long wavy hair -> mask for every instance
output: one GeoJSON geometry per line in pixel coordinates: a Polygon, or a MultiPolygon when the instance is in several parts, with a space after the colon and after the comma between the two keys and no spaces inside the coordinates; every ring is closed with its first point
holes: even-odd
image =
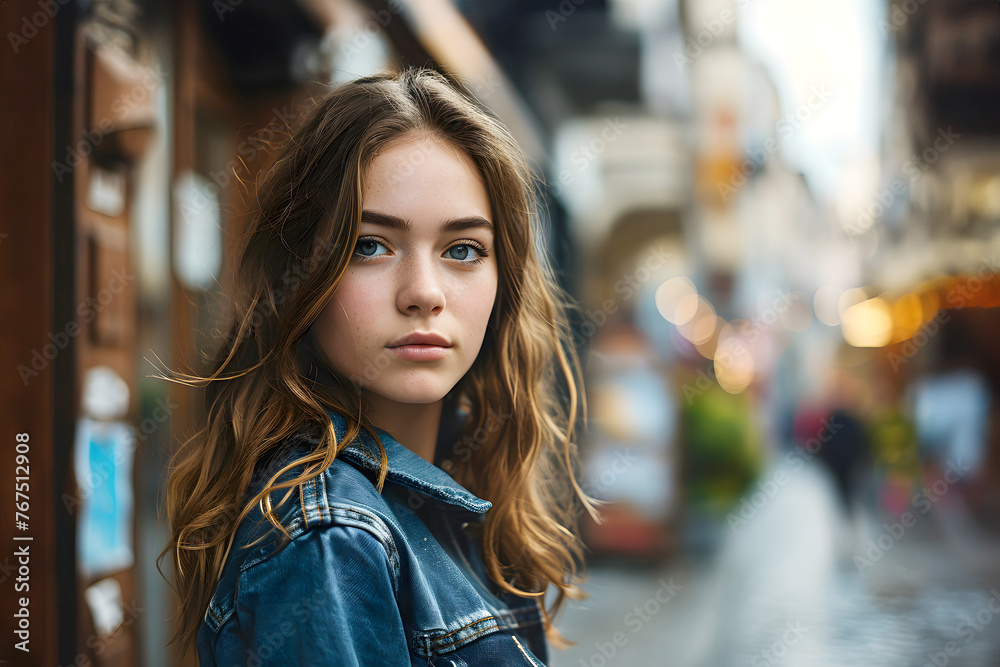
{"type": "MultiPolygon", "coordinates": [[[[478,537],[488,574],[502,590],[524,597],[542,597],[550,584],[559,589],[550,610],[540,605],[547,638],[560,649],[572,645],[553,627],[553,617],[569,598],[583,599],[584,548],[578,536],[577,519],[584,509],[597,520],[597,503],[577,483],[574,425],[587,417],[579,360],[570,341],[567,311],[575,305],[560,288],[538,248],[536,178],[508,130],[457,81],[431,70],[414,68],[362,78],[337,87],[315,103],[261,171],[235,268],[232,301],[235,310],[207,373],[158,370],[156,377],[205,390],[206,420],[179,448],[170,464],[164,504],[171,538],[157,561],[171,553],[179,598],[179,623],[172,640],[185,652],[195,645],[199,627],[225,563],[238,525],[258,503],[267,519],[287,536],[269,495],[287,487],[282,504],[299,485],[321,474],[364,428],[377,438],[358,383],[334,370],[310,342],[313,322],[336,290],[352,256],[359,233],[365,175],[375,156],[392,142],[413,134],[433,134],[465,152],[476,164],[488,191],[495,227],[499,277],[496,301],[479,356],[448,396],[470,412],[458,442],[476,443],[448,462],[448,472],[469,491],[493,503],[478,537]],[[281,469],[249,502],[245,497],[255,470],[278,450],[283,441],[307,427],[320,442],[310,454],[281,469]],[[349,428],[338,443],[327,409],[343,415],[349,428]],[[304,463],[304,473],[278,485],[278,475],[304,463]],[[505,419],[487,426],[489,408],[505,419]],[[325,381],[317,381],[316,365],[325,369],[325,381]]],[[[376,488],[381,492],[387,474],[385,449],[376,488]]]]}

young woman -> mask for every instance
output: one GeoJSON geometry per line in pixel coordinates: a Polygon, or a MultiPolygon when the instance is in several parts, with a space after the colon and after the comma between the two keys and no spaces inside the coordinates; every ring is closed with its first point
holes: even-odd
{"type": "Polygon", "coordinates": [[[565,299],[539,255],[532,173],[509,133],[458,84],[431,70],[413,69],[356,80],[331,91],[290,135],[261,179],[236,268],[234,318],[208,375],[163,371],[164,379],[205,388],[207,422],[178,452],[169,473],[166,503],[172,555],[180,598],[179,644],[196,647],[202,664],[417,665],[540,665],[547,659],[546,637],[560,648],[568,645],[551,623],[568,596],[579,600],[583,547],[576,534],[576,519],[585,508],[596,519],[595,501],[577,485],[574,423],[586,414],[578,361],[569,337],[565,299]],[[541,601],[550,584],[558,590],[550,610],[541,601]]]}

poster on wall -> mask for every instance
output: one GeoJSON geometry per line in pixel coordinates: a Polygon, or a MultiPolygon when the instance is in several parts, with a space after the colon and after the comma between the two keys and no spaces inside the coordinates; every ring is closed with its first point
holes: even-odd
{"type": "Polygon", "coordinates": [[[114,369],[101,365],[88,370],[85,377],[81,416],[78,420],[74,453],[74,465],[77,487],[74,494],[63,498],[67,508],[78,517],[78,560],[83,576],[94,578],[132,566],[134,562],[132,543],[132,523],[133,503],[132,472],[134,448],[134,429],[123,420],[128,412],[130,394],[128,385],[114,369]]]}
{"type": "Polygon", "coordinates": [[[134,559],[131,530],[132,525],[133,493],[131,484],[133,451],[134,446],[132,430],[123,422],[103,422],[83,417],[78,423],[75,461],[78,501],[76,510],[79,514],[78,531],[78,554],[80,566],[86,576],[95,577],[132,566],[134,559]]]}

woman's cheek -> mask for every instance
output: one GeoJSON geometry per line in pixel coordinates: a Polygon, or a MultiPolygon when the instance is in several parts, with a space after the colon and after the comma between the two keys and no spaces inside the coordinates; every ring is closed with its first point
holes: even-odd
{"type": "Polygon", "coordinates": [[[496,298],[498,281],[495,273],[491,278],[483,283],[483,290],[477,295],[476,302],[480,308],[478,314],[484,323],[488,320],[494,306],[496,298]]]}
{"type": "Polygon", "coordinates": [[[367,285],[353,281],[340,290],[342,295],[340,300],[343,307],[353,321],[359,323],[367,318],[377,319],[377,313],[372,312],[383,306],[383,299],[378,289],[371,285],[367,285]]]}
{"type": "Polygon", "coordinates": [[[484,289],[484,285],[470,285],[454,291],[448,299],[449,305],[459,312],[463,312],[463,317],[469,322],[481,322],[489,316],[495,296],[489,289],[484,289]]]}

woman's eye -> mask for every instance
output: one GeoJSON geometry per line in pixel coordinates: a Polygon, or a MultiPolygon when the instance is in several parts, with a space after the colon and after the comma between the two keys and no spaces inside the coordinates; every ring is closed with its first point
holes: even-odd
{"type": "Polygon", "coordinates": [[[486,254],[471,244],[458,244],[453,246],[452,246],[446,251],[449,258],[461,261],[465,261],[483,256],[486,254]]]}
{"type": "Polygon", "coordinates": [[[383,244],[373,239],[360,239],[356,244],[354,254],[367,258],[386,254],[385,252],[378,252],[379,247],[383,248],[383,250],[387,250],[383,244]]]}
{"type": "MultiPolygon", "coordinates": [[[[467,264],[472,264],[481,261],[487,254],[485,250],[470,243],[459,243],[447,249],[444,256],[449,259],[455,260],[467,264]]],[[[364,261],[392,253],[383,243],[374,238],[360,238],[356,243],[353,254],[357,259],[364,261]]]]}

